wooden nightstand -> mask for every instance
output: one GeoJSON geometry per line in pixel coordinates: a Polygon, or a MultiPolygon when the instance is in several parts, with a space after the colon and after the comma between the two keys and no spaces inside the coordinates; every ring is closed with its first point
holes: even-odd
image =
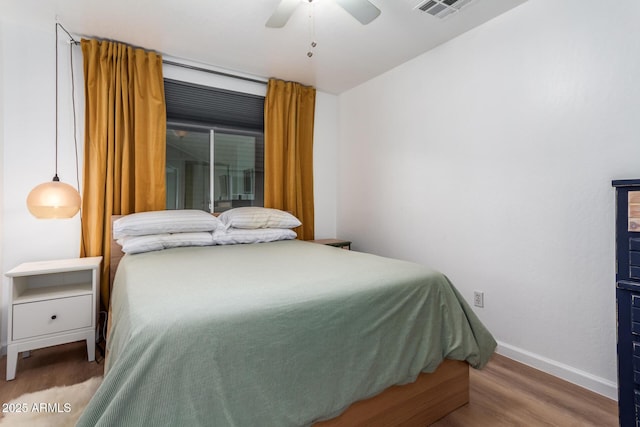
{"type": "Polygon", "coordinates": [[[7,370],[7,381],[15,378],[18,353],[31,350],[75,341],[86,340],[89,361],[95,361],[95,332],[99,297],[100,265],[103,257],[92,257],[61,260],[23,263],[5,274],[10,278],[9,295],[7,370]]]}
{"type": "Polygon", "coordinates": [[[340,239],[319,239],[317,240],[310,240],[310,242],[314,243],[323,244],[325,245],[337,247],[350,250],[352,241],[348,241],[340,239]]]}

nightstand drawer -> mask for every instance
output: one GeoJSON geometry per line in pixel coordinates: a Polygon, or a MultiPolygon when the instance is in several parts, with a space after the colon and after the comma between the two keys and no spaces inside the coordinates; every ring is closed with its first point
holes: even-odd
{"type": "Polygon", "coordinates": [[[21,304],[13,305],[13,341],[47,334],[55,333],[92,326],[92,295],[83,295],[74,297],[64,298],[21,304]]]}

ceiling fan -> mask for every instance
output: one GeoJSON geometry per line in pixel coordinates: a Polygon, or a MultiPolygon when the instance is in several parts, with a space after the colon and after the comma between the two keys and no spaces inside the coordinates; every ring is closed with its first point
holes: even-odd
{"type": "MultiPolygon", "coordinates": [[[[377,7],[367,0],[333,0],[341,7],[364,25],[368,24],[378,17],[381,12],[377,7]]],[[[285,25],[295,10],[300,4],[302,0],[281,0],[275,11],[268,20],[265,25],[270,28],[280,28],[285,25]]],[[[315,0],[305,0],[310,3],[315,0]]]]}

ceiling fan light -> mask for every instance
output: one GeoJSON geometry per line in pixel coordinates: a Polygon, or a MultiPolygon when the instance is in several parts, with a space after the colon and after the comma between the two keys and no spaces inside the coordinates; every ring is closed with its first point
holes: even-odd
{"type": "MultiPolygon", "coordinates": [[[[368,0],[335,0],[336,3],[356,19],[364,25],[367,25],[379,16],[381,11],[368,0]]],[[[283,28],[300,3],[315,3],[320,0],[281,0],[272,15],[270,16],[265,25],[269,28],[283,28]]]]}
{"type": "Polygon", "coordinates": [[[31,214],[37,218],[42,219],[48,219],[71,218],[76,215],[80,208],[81,200],[79,193],[75,188],[68,184],[56,180],[37,185],[29,194],[27,198],[27,207],[31,214]]]}

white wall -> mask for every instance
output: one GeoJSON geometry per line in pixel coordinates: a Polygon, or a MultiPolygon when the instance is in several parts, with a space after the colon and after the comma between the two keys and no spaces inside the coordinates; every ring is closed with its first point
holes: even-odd
{"type": "Polygon", "coordinates": [[[615,398],[616,369],[614,243],[614,193],[610,180],[640,176],[640,148],[637,123],[640,116],[640,51],[635,30],[640,14],[640,1],[626,0],[606,9],[596,0],[533,0],[456,39],[346,93],[339,96],[338,236],[353,240],[355,249],[412,260],[437,268],[449,277],[469,302],[475,290],[485,291],[485,308],[475,310],[500,342],[500,352],[615,398]]]}
{"type": "MultiPolygon", "coordinates": [[[[26,198],[30,190],[38,184],[52,179],[54,172],[55,144],[55,36],[52,16],[50,28],[40,29],[30,23],[0,22],[0,160],[2,167],[0,174],[0,263],[3,273],[23,262],[30,261],[75,257],[79,255],[80,226],[79,216],[69,220],[37,220],[29,214],[26,205],[26,198]]],[[[336,114],[337,96],[319,92],[317,96],[317,111],[314,153],[320,161],[316,163],[316,230],[322,237],[335,235],[336,166],[334,160],[324,165],[336,152],[337,137],[336,114]]],[[[61,180],[75,186],[75,151],[72,134],[72,119],[70,93],[69,45],[65,43],[66,37],[60,32],[59,85],[59,161],[58,172],[61,180]]],[[[165,76],[254,93],[265,90],[265,86],[232,79],[217,79],[208,73],[196,78],[184,69],[165,67],[165,76]]],[[[84,135],[84,97],[81,49],[76,45],[74,53],[78,130],[80,181],[82,180],[82,167],[84,135]]],[[[0,318],[0,341],[2,353],[6,350],[6,296],[8,280],[2,273],[0,299],[3,314],[0,318]]]]}
{"type": "MultiPolygon", "coordinates": [[[[80,216],[67,220],[38,220],[29,214],[26,205],[26,197],[31,189],[42,182],[51,181],[55,172],[55,37],[53,27],[42,30],[22,27],[14,23],[2,22],[2,49],[0,59],[4,81],[3,94],[1,98],[4,133],[2,179],[2,233],[0,245],[3,249],[2,269],[3,273],[22,262],[29,261],[74,257],[79,256],[80,216]]],[[[61,180],[76,187],[75,149],[73,140],[70,92],[69,45],[60,36],[60,68],[59,149],[58,172],[61,180]]],[[[4,353],[6,342],[6,300],[8,279],[2,274],[2,313],[0,328],[2,348],[4,353]]],[[[74,52],[77,98],[81,98],[83,90],[80,50],[76,47],[74,52]]],[[[82,160],[82,119],[79,123],[79,155],[82,160]]],[[[83,104],[80,100],[77,106],[79,119],[83,118],[83,104]]]]}
{"type": "Polygon", "coordinates": [[[317,91],[314,127],[314,169],[315,239],[334,238],[337,232],[337,210],[336,206],[337,178],[338,124],[338,97],[324,92],[317,91]]]}

